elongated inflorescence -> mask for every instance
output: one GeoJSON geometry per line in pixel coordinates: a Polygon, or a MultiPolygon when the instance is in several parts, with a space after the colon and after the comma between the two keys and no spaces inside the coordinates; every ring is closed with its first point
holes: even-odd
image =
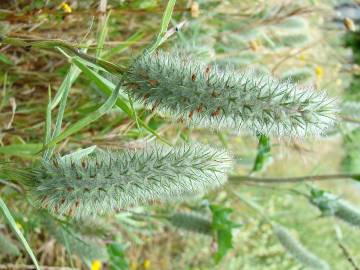
{"type": "Polygon", "coordinates": [[[142,102],[149,108],[171,116],[192,126],[210,127],[219,129],[226,128],[239,131],[244,129],[254,133],[302,136],[309,134],[315,135],[319,134],[332,125],[335,117],[335,108],[333,100],[327,97],[324,92],[316,92],[311,89],[304,89],[288,82],[281,82],[269,76],[264,76],[257,77],[251,72],[236,73],[229,70],[221,70],[217,67],[194,61],[177,54],[170,54],[163,52],[159,52],[152,55],[145,54],[136,59],[127,74],[127,91],[138,101],[142,102]]]}
{"type": "Polygon", "coordinates": [[[360,209],[356,207],[350,203],[344,200],[333,194],[326,192],[317,193],[317,196],[314,196],[310,199],[311,203],[315,205],[321,211],[324,216],[334,216],[339,219],[349,224],[360,228],[360,209]]]}
{"type": "Polygon", "coordinates": [[[183,230],[199,233],[206,234],[211,234],[212,224],[211,220],[198,214],[192,213],[180,212],[178,212],[169,217],[169,220],[173,226],[183,230]]]}
{"type": "Polygon", "coordinates": [[[275,234],[281,244],[291,255],[303,265],[311,269],[316,270],[330,270],[328,263],[319,258],[314,254],[307,250],[298,240],[293,237],[287,229],[280,225],[275,224],[273,228],[275,234]]]}
{"type": "Polygon", "coordinates": [[[71,157],[55,158],[50,161],[44,161],[39,171],[36,185],[32,188],[32,192],[40,205],[54,213],[80,217],[95,214],[101,214],[155,201],[164,201],[178,199],[185,195],[203,193],[224,184],[227,179],[226,174],[232,163],[231,158],[225,150],[220,150],[197,144],[184,145],[172,148],[155,144],[151,147],[139,150],[127,150],[120,152],[98,151],[94,154],[80,159],[75,159],[71,157]]]}

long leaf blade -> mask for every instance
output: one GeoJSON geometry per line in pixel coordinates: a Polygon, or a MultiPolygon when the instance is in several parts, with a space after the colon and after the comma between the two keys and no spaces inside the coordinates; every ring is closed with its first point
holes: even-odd
{"type": "Polygon", "coordinates": [[[55,145],[57,143],[61,141],[80,130],[91,123],[95,121],[110,110],[114,105],[116,103],[117,97],[119,93],[121,85],[121,83],[119,83],[111,95],[102,106],[101,106],[96,110],[89,114],[72,125],[66,130],[62,133],[53,139],[46,147],[51,147],[55,145]]]}
{"type": "Polygon", "coordinates": [[[150,48],[145,51],[150,54],[156,50],[165,40],[164,39],[169,24],[171,19],[176,0],[169,0],[164,13],[163,16],[161,24],[160,31],[158,34],[156,39],[150,47],[150,48]]]}
{"type": "Polygon", "coordinates": [[[5,218],[9,224],[11,228],[19,239],[23,245],[25,249],[31,258],[37,270],[40,270],[40,267],[34,254],[28,243],[23,235],[17,226],[15,221],[10,212],[7,206],[4,201],[0,198],[0,209],[5,218]]]}

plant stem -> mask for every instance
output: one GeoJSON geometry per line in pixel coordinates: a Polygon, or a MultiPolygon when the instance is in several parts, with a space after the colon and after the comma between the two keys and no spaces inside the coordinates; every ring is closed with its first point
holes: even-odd
{"type": "Polygon", "coordinates": [[[341,116],[341,119],[346,122],[360,124],[360,119],[353,118],[348,116],[341,116]]]}
{"type": "Polygon", "coordinates": [[[84,53],[79,51],[78,47],[83,47],[81,46],[76,46],[70,43],[57,39],[35,39],[17,38],[4,36],[0,35],[0,43],[15,46],[17,47],[34,48],[49,50],[56,50],[56,47],[61,47],[59,48],[65,49],[82,58],[105,69],[106,70],[111,73],[116,73],[121,74],[126,70],[122,67],[114,64],[99,58],[93,57],[84,53]]]}
{"type": "Polygon", "coordinates": [[[255,177],[249,176],[233,175],[229,176],[228,180],[233,183],[240,182],[247,182],[270,183],[293,183],[309,181],[324,181],[329,180],[352,179],[356,179],[360,178],[360,174],[331,174],[327,175],[315,175],[295,177],[255,177]]]}
{"type": "Polygon", "coordinates": [[[344,255],[348,261],[352,266],[354,270],[360,270],[360,269],[357,265],[354,259],[351,255],[347,248],[346,248],[339,240],[338,245],[342,251],[344,255]]]}

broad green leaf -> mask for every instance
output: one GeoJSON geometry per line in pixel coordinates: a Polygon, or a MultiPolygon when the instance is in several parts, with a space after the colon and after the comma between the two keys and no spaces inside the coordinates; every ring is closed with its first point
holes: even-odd
{"type": "Polygon", "coordinates": [[[217,250],[214,256],[215,263],[219,263],[229,250],[233,248],[232,243],[232,229],[239,227],[240,225],[233,222],[229,219],[229,215],[234,211],[230,208],[226,208],[222,206],[218,205],[211,205],[210,208],[213,217],[212,222],[212,230],[216,233],[217,241],[217,250]]]}

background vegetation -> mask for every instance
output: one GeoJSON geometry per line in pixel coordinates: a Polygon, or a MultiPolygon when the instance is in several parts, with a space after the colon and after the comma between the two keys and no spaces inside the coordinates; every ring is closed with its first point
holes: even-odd
{"type": "Polygon", "coordinates": [[[359,210],[354,206],[334,205],[344,200],[359,205],[359,168],[360,164],[359,131],[360,112],[358,88],[359,80],[359,34],[356,30],[356,18],[351,19],[345,9],[359,10],[354,2],[315,0],[302,1],[252,0],[216,1],[176,1],[168,28],[163,29],[172,1],[145,0],[141,1],[104,0],[96,1],[37,1],[1,1],[0,6],[0,30],[2,44],[0,48],[0,76],[2,85],[0,93],[0,193],[2,214],[0,221],[0,269],[34,269],[31,253],[44,269],[76,268],[89,269],[303,269],[307,265],[273,230],[274,224],[281,224],[310,251],[334,269],[359,269],[359,210]],[[237,70],[252,69],[255,74],[271,74],[279,79],[326,90],[329,96],[336,98],[341,110],[336,124],[324,137],[298,137],[236,134],[230,130],[211,131],[186,125],[145,109],[141,103],[134,102],[121,90],[114,106],[105,107],[118,81],[118,76],[146,47],[160,45],[153,41],[160,41],[162,50],[181,54],[223,67],[230,65],[237,70]],[[106,215],[94,215],[81,220],[57,216],[37,207],[23,180],[28,168],[39,162],[43,155],[66,154],[95,145],[104,149],[121,150],[142,149],[155,140],[170,144],[198,142],[227,149],[233,154],[235,163],[227,184],[211,193],[182,201],[148,204],[106,215]],[[167,31],[164,40],[156,39],[160,30],[167,31]],[[333,176],[303,178],[303,176],[326,174],[333,176]],[[50,127],[57,134],[46,138],[50,127]],[[322,190],[336,194],[329,197],[322,190]]]}

